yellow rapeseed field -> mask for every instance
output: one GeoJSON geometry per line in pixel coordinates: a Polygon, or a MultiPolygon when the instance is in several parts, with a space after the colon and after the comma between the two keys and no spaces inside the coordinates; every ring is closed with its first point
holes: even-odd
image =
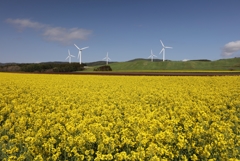
{"type": "Polygon", "coordinates": [[[139,160],[163,161],[172,160],[202,160],[207,161],[230,160],[235,161],[240,159],[240,76],[200,77],[194,76],[190,77],[166,76],[94,76],[72,75],[30,74],[22,74],[0,73],[0,160],[45,160],[53,161],[58,160],[84,160],[88,161],[113,160],[139,160]]]}

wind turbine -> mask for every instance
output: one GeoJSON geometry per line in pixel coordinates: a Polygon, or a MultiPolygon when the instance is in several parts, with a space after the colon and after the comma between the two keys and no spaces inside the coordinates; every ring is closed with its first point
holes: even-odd
{"type": "Polygon", "coordinates": [[[71,63],[71,57],[76,57],[72,55],[71,56],[69,49],[68,52],[68,57],[65,59],[69,59],[69,63],[71,63]]]}
{"type": "Polygon", "coordinates": [[[153,62],[153,58],[156,57],[158,57],[152,53],[152,49],[151,51],[151,55],[147,58],[151,58],[152,63],[153,62]]]}
{"type": "Polygon", "coordinates": [[[106,65],[108,65],[108,60],[112,60],[108,57],[108,51],[107,54],[105,58],[102,59],[105,60],[106,60],[106,65]]]}
{"type": "Polygon", "coordinates": [[[80,65],[81,63],[81,54],[82,50],[87,49],[85,48],[90,48],[88,47],[80,48],[75,44],[74,43],[75,47],[79,50],[78,56],[80,65]]]}
{"type": "Polygon", "coordinates": [[[163,48],[162,49],[159,54],[163,53],[163,62],[165,59],[165,49],[168,48],[173,48],[171,47],[164,46],[163,42],[160,40],[161,43],[163,48]]]}

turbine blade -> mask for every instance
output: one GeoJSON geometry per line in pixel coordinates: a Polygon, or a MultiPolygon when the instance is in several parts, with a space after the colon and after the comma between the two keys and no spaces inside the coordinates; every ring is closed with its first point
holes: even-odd
{"type": "Polygon", "coordinates": [[[80,48],[75,44],[74,44],[76,48],[80,50],[80,48]]]}
{"type": "Polygon", "coordinates": [[[161,43],[164,48],[164,45],[162,41],[160,40],[161,43]]]}
{"type": "Polygon", "coordinates": [[[171,47],[164,47],[167,48],[173,48],[171,47]]]}
{"type": "Polygon", "coordinates": [[[159,54],[161,54],[164,50],[164,49],[163,47],[159,54]]]}
{"type": "Polygon", "coordinates": [[[85,47],[83,48],[79,49],[82,50],[89,48],[90,47],[85,47]]]}

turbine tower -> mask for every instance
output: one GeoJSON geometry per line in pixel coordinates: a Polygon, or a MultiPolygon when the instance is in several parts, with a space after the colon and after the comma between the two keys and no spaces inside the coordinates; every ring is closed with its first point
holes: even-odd
{"type": "Polygon", "coordinates": [[[75,44],[74,43],[75,47],[79,50],[78,56],[80,65],[81,63],[81,54],[82,50],[87,49],[85,48],[90,48],[88,47],[80,48],[75,44]]]}
{"type": "Polygon", "coordinates": [[[153,62],[153,58],[156,57],[158,57],[152,53],[152,49],[151,51],[151,55],[147,58],[151,58],[152,63],[153,62]]]}
{"type": "Polygon", "coordinates": [[[65,59],[69,59],[69,63],[71,63],[71,57],[76,57],[72,55],[71,56],[69,49],[68,52],[68,57],[65,59]]]}
{"type": "Polygon", "coordinates": [[[160,40],[161,43],[163,48],[162,49],[159,54],[163,53],[163,61],[165,61],[165,49],[168,48],[173,48],[171,47],[164,46],[163,42],[160,40]]]}
{"type": "Polygon", "coordinates": [[[106,65],[108,65],[108,60],[112,60],[108,57],[108,51],[107,54],[105,58],[102,59],[105,60],[106,60],[106,65]]]}

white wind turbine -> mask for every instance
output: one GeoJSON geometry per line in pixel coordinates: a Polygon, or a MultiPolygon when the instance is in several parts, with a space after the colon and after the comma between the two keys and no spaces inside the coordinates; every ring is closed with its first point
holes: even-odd
{"type": "Polygon", "coordinates": [[[82,50],[87,49],[85,48],[90,48],[88,47],[80,48],[75,44],[74,44],[79,51],[78,56],[80,65],[81,63],[81,54],[82,50]]]}
{"type": "Polygon", "coordinates": [[[68,57],[65,59],[69,59],[69,63],[71,63],[71,57],[76,57],[72,55],[71,56],[69,49],[68,52],[68,57]]]}
{"type": "Polygon", "coordinates": [[[152,49],[151,51],[151,55],[147,58],[151,58],[152,63],[153,62],[153,58],[156,57],[158,57],[152,53],[152,49]]]}
{"type": "Polygon", "coordinates": [[[162,49],[159,54],[163,53],[163,62],[165,59],[165,49],[168,48],[173,48],[171,47],[164,46],[163,42],[160,40],[161,43],[163,48],[162,49]]]}
{"type": "Polygon", "coordinates": [[[108,57],[108,51],[107,54],[105,58],[102,59],[105,60],[106,60],[106,65],[108,65],[108,60],[112,60],[108,57]]]}

